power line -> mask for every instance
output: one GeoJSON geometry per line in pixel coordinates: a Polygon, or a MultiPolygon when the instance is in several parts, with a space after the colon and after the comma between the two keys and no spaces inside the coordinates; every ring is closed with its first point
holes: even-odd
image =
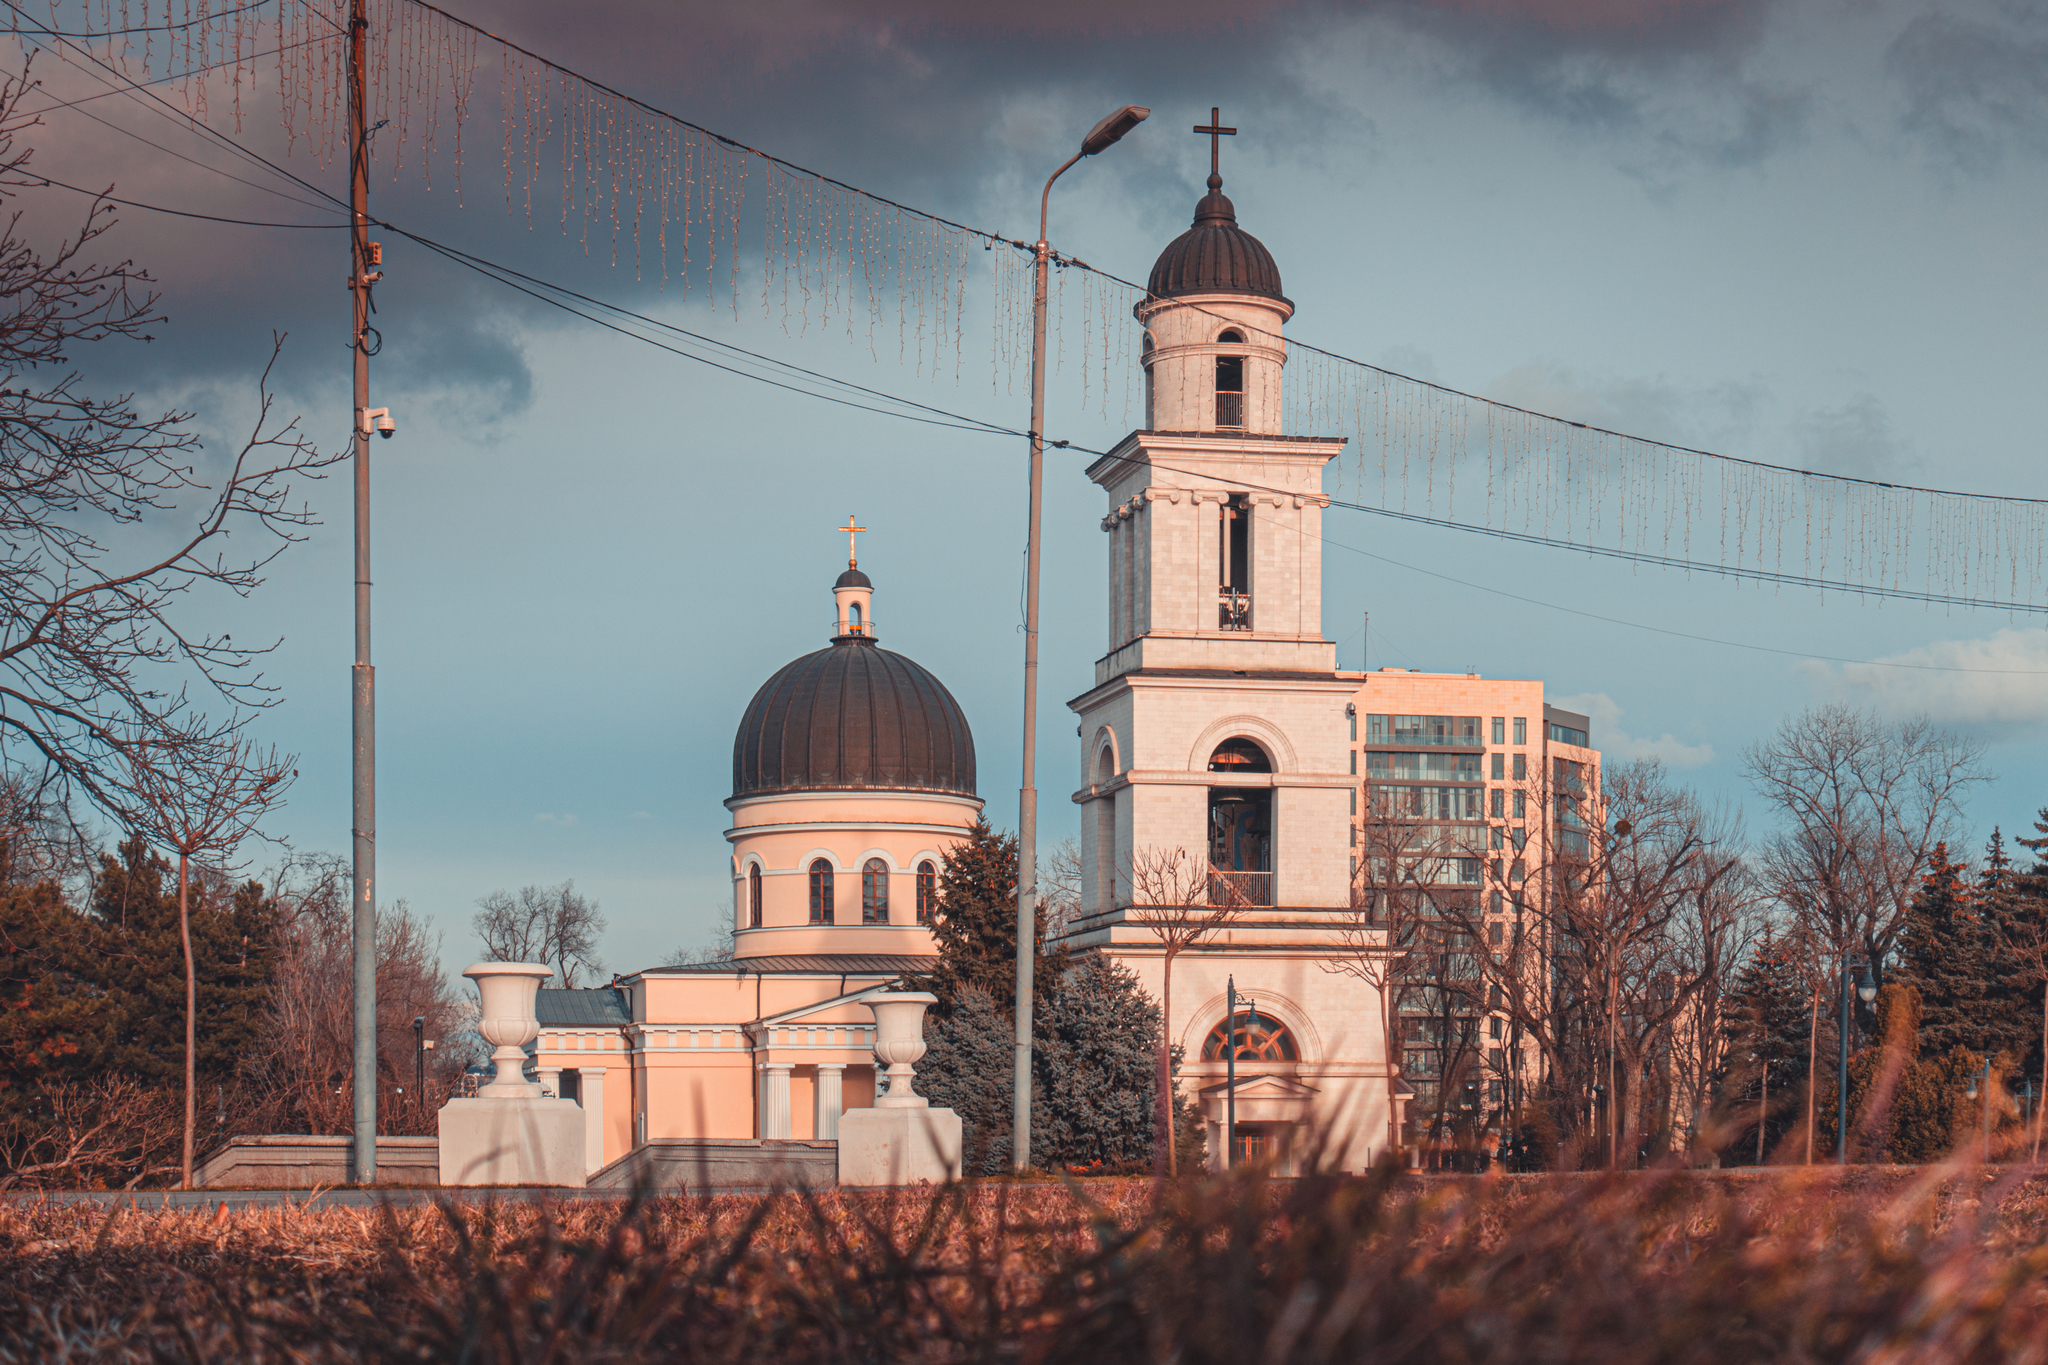
{"type": "MultiPolygon", "coordinates": [[[[255,61],[306,46],[321,39],[306,39],[232,59],[194,67],[149,81],[133,83],[131,89],[144,89],[177,81],[208,72],[255,61]]],[[[116,88],[74,100],[57,103],[23,112],[38,116],[44,114],[73,108],[99,100],[128,93],[128,89],[116,88]]]]}
{"type": "Polygon", "coordinates": [[[29,33],[37,35],[86,40],[116,36],[177,31],[205,24],[221,23],[237,14],[259,8],[270,0],[251,0],[250,3],[180,23],[136,27],[80,33],[64,32],[42,27],[23,27],[20,22],[20,11],[16,9],[17,21],[9,31],[16,34],[29,33]]]}
{"type": "Polygon", "coordinates": [[[157,213],[225,224],[262,228],[302,230],[346,230],[346,223],[288,223],[251,220],[213,215],[183,210],[117,197],[107,193],[89,190],[28,172],[18,172],[44,185],[90,196],[94,199],[157,213]]]}

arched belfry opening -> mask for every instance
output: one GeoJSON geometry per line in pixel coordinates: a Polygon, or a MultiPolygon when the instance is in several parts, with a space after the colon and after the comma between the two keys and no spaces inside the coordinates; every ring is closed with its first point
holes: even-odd
{"type": "MultiPolygon", "coordinates": [[[[1111,795],[1095,801],[1096,822],[1095,893],[1096,902],[1103,911],[1115,907],[1117,892],[1116,867],[1118,838],[1115,795],[1111,795]]],[[[1114,781],[1117,775],[1114,751],[1106,744],[1100,752],[1097,763],[1096,782],[1105,786],[1114,781]]]]}
{"type": "MultiPolygon", "coordinates": [[[[1228,785],[1208,788],[1210,895],[1212,903],[1233,903],[1260,906],[1272,904],[1272,790],[1270,786],[1228,785]]],[[[1273,773],[1272,763],[1265,750],[1252,740],[1240,737],[1226,740],[1212,753],[1209,772],[1241,777],[1273,773]]]]}
{"type": "MultiPolygon", "coordinates": [[[[1215,374],[1216,426],[1220,429],[1242,429],[1245,425],[1245,357],[1241,355],[1222,354],[1215,358],[1215,374]]],[[[1235,329],[1227,329],[1218,338],[1219,345],[1243,345],[1245,337],[1235,329]]]]}
{"type": "Polygon", "coordinates": [[[1219,604],[1218,629],[1228,631],[1249,631],[1253,629],[1251,567],[1251,507],[1246,494],[1230,494],[1219,508],[1218,580],[1219,604]]]}

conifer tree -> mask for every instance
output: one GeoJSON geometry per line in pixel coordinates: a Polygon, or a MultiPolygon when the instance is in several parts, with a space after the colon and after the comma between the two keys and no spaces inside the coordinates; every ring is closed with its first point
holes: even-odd
{"type": "Polygon", "coordinates": [[[1797,941],[1767,926],[1738,974],[1726,1000],[1724,1030],[1729,1040],[1721,1085],[1736,1126],[1726,1158],[1732,1165],[1752,1164],[1758,1160],[1758,1121],[1762,1111],[1764,1160],[1804,1119],[1809,1054],[1810,994],[1797,941]]]}
{"type": "MultiPolygon", "coordinates": [[[[929,991],[940,997],[932,1012],[942,1017],[953,1011],[963,992],[971,987],[985,993],[994,1008],[1007,1016],[1014,1013],[1015,989],[1018,843],[1015,836],[994,832],[985,820],[977,820],[965,839],[947,853],[940,876],[938,901],[931,926],[939,961],[930,973],[906,979],[911,988],[929,991]]],[[[1055,990],[1064,964],[1063,954],[1046,955],[1044,941],[1044,910],[1042,900],[1037,912],[1035,984],[1046,993],[1055,990]]]]}
{"type": "Polygon", "coordinates": [[[1968,867],[1950,860],[1946,844],[1937,844],[1930,857],[1928,871],[1910,903],[1900,941],[1899,963],[1892,979],[1915,990],[1919,1001],[1918,1038],[1937,1056],[1959,1046],[1984,1052],[1999,1030],[1995,1018],[2004,977],[1998,943],[1982,911],[1976,889],[1967,879],[1968,867]]]}

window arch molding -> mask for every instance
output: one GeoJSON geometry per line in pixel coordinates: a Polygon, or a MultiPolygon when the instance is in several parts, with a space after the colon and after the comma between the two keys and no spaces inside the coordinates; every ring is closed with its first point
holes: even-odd
{"type": "Polygon", "coordinates": [[[1125,770],[1117,735],[1113,727],[1104,725],[1097,728],[1092,747],[1094,753],[1086,779],[1092,783],[1100,784],[1111,778],[1121,776],[1125,770]],[[1110,771],[1107,778],[1102,774],[1104,759],[1108,760],[1110,771]]]}
{"type": "Polygon", "coordinates": [[[1301,765],[1292,745],[1283,732],[1265,718],[1249,714],[1220,717],[1198,736],[1189,753],[1187,772],[1208,774],[1211,757],[1225,741],[1234,738],[1248,739],[1265,751],[1275,774],[1300,772],[1301,765]]]}
{"type": "MultiPolygon", "coordinates": [[[[1260,1016],[1276,1020],[1292,1035],[1301,1064],[1319,1063],[1328,1057],[1324,1044],[1307,1011],[1290,997],[1240,982],[1237,1005],[1241,1015],[1247,1008],[1247,998],[1255,1005],[1260,1016]]],[[[1201,1059],[1204,1045],[1211,1035],[1225,1020],[1227,997],[1225,992],[1218,991],[1190,1012],[1180,1041],[1190,1062],[1201,1059]]],[[[1219,1056],[1204,1065],[1213,1065],[1220,1076],[1226,1060],[1219,1056]]]]}
{"type": "Polygon", "coordinates": [[[1214,344],[1223,345],[1247,345],[1247,339],[1241,327],[1235,323],[1227,326],[1216,336],[1214,344]]]}

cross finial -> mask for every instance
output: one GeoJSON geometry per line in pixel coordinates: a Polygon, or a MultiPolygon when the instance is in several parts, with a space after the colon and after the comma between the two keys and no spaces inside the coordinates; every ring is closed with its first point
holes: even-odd
{"type": "Polygon", "coordinates": [[[1210,136],[1212,161],[1209,188],[1213,191],[1221,188],[1219,157],[1221,136],[1235,135],[1238,130],[1233,127],[1220,126],[1220,107],[1212,107],[1211,124],[1204,126],[1196,126],[1193,130],[1196,134],[1210,136]]]}
{"type": "Polygon", "coordinates": [[[855,537],[869,529],[857,525],[853,514],[849,514],[847,525],[835,529],[846,532],[849,536],[849,568],[857,567],[857,546],[855,537]]]}

